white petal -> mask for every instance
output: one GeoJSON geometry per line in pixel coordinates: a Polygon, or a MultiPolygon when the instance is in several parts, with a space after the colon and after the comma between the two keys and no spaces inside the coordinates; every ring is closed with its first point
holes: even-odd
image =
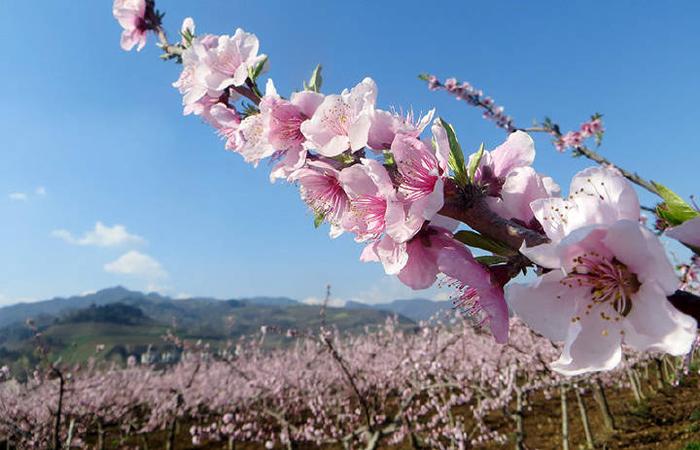
{"type": "Polygon", "coordinates": [[[347,136],[336,135],[332,137],[327,143],[317,150],[321,155],[329,157],[333,157],[339,155],[349,148],[349,140],[347,136]]]}
{"type": "Polygon", "coordinates": [[[356,151],[361,149],[367,145],[367,143],[371,121],[368,114],[362,114],[350,127],[348,131],[349,142],[351,150],[356,151]]]}
{"type": "Polygon", "coordinates": [[[683,223],[680,225],[666,231],[666,235],[680,241],[686,245],[700,249],[700,216],[683,223]]]}
{"type": "Polygon", "coordinates": [[[679,287],[679,281],[670,262],[666,256],[666,252],[658,238],[641,224],[635,221],[624,220],[615,223],[608,230],[604,242],[607,248],[611,250],[616,258],[629,267],[638,277],[642,283],[651,282],[659,284],[665,291],[667,295],[672,293],[679,287]]]}
{"type": "Polygon", "coordinates": [[[567,331],[571,325],[571,320],[575,312],[576,298],[582,294],[559,283],[565,275],[560,271],[552,271],[540,277],[532,284],[520,284],[514,283],[507,286],[505,292],[506,300],[516,315],[520,317],[532,328],[539,333],[554,341],[563,341],[567,335],[567,331]]]}
{"type": "Polygon", "coordinates": [[[545,233],[552,241],[557,242],[563,239],[570,230],[569,221],[573,210],[576,206],[570,201],[560,198],[552,197],[554,198],[546,198],[535,200],[529,204],[536,219],[542,226],[545,233]]]}
{"type": "Polygon", "coordinates": [[[382,262],[385,272],[390,275],[396,275],[406,266],[409,256],[407,252],[405,243],[397,243],[387,236],[384,236],[378,243],[375,248],[380,261],[382,262]]]}
{"type": "Polygon", "coordinates": [[[532,247],[527,247],[524,241],[519,251],[525,256],[533,262],[542,267],[553,269],[561,268],[561,261],[558,244],[551,243],[547,243],[532,247]]]}
{"type": "Polygon", "coordinates": [[[595,214],[596,223],[612,223],[618,220],[626,219],[636,221],[640,216],[640,209],[638,197],[630,183],[623,177],[612,170],[600,167],[591,167],[580,172],[573,178],[570,188],[569,195],[573,201],[579,203],[580,199],[595,200],[594,207],[586,207],[584,212],[595,214]]]}
{"type": "Polygon", "coordinates": [[[674,355],[682,355],[689,352],[697,333],[697,322],[691,317],[686,315],[675,309],[667,299],[665,294],[655,283],[644,283],[637,294],[632,298],[632,308],[624,323],[624,342],[639,351],[657,350],[674,355]]]}
{"type": "Polygon", "coordinates": [[[558,360],[551,364],[552,369],[564,375],[571,376],[597,371],[610,370],[617,366],[621,360],[621,341],[620,324],[604,319],[595,314],[581,316],[581,320],[571,325],[562,354],[558,360]]]}

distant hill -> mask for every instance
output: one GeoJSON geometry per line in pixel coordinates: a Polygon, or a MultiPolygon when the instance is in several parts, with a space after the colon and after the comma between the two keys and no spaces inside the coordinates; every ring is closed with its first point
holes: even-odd
{"type": "Polygon", "coordinates": [[[395,300],[389,303],[375,304],[367,304],[355,301],[350,301],[346,302],[345,308],[354,310],[361,309],[371,309],[390,312],[406,317],[416,322],[427,320],[439,313],[448,312],[452,309],[452,303],[448,301],[436,301],[425,299],[402,299],[400,300],[395,300]]]}
{"type": "MultiPolygon", "coordinates": [[[[55,357],[61,357],[64,362],[78,362],[94,355],[97,347],[105,347],[101,357],[122,359],[131,354],[142,354],[150,346],[164,351],[168,345],[162,338],[169,330],[182,339],[209,342],[214,344],[257,333],[266,325],[271,331],[265,341],[270,345],[285,342],[284,333],[288,330],[317,330],[322,323],[321,306],[302,304],[286,297],[259,297],[224,300],[203,297],[184,299],[174,299],[158,294],[146,294],[115,286],[89,295],[53,299],[35,303],[15,305],[0,309],[0,365],[7,363],[13,364],[22,359],[26,368],[35,362],[33,333],[24,323],[30,317],[41,332],[43,340],[55,357]]],[[[326,308],[325,323],[344,332],[361,332],[367,327],[379,326],[397,312],[370,307],[358,308],[326,308]]],[[[400,326],[411,328],[416,325],[413,320],[399,313],[400,326]]]]}
{"type": "MultiPolygon", "coordinates": [[[[211,306],[215,309],[223,303],[220,299],[197,297],[181,300],[177,300],[155,293],[143,293],[129,290],[120,286],[101,290],[97,292],[84,295],[67,297],[57,297],[52,299],[29,303],[20,303],[0,308],[0,328],[18,322],[24,323],[29,317],[34,319],[40,316],[59,316],[70,311],[88,307],[92,305],[100,306],[119,302],[141,308],[145,314],[157,320],[166,321],[176,320],[195,321],[199,320],[201,314],[195,314],[196,318],[188,315],[206,306],[211,306]]],[[[287,306],[299,303],[294,300],[283,297],[254,297],[250,298],[225,300],[229,306],[259,305],[264,306],[287,306]]]]}
{"type": "Polygon", "coordinates": [[[152,323],[154,321],[144,314],[140,308],[122,303],[115,303],[99,306],[95,305],[69,313],[65,318],[59,321],[59,323],[82,323],[86,322],[109,323],[123,325],[144,325],[152,323]]]}
{"type": "Polygon", "coordinates": [[[283,297],[254,297],[250,298],[245,298],[237,299],[237,301],[251,305],[266,306],[286,306],[297,305],[300,303],[295,300],[289,298],[283,297]]]}

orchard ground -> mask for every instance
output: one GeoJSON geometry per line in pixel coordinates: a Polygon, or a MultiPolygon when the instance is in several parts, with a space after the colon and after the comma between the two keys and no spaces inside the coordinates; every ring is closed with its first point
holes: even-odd
{"type": "MultiPolygon", "coordinates": [[[[607,432],[591,394],[587,392],[583,397],[587,409],[596,449],[633,449],[700,450],[700,398],[697,394],[700,382],[697,370],[677,386],[666,385],[660,389],[650,387],[657,382],[652,376],[644,390],[647,399],[638,406],[630,389],[611,389],[607,391],[608,399],[615,421],[617,432],[607,432]]],[[[526,449],[562,449],[561,432],[561,409],[559,395],[554,395],[547,400],[540,392],[531,399],[524,416],[526,449]]],[[[567,399],[569,419],[569,449],[586,449],[586,439],[573,391],[569,390],[567,399]]],[[[198,446],[192,445],[187,426],[181,426],[178,431],[176,449],[227,449],[227,443],[208,443],[198,446]]],[[[165,431],[148,435],[146,443],[142,438],[127,442],[140,448],[161,448],[165,439],[165,431]]],[[[504,419],[502,414],[493,414],[488,422],[494,429],[507,434],[512,433],[513,423],[504,419]]],[[[380,445],[379,448],[396,449],[411,449],[410,443],[405,441],[398,445],[380,445]]],[[[235,449],[263,449],[264,445],[237,443],[235,449]]],[[[306,445],[302,444],[293,448],[304,449],[322,448],[330,450],[343,447],[306,445]]],[[[512,438],[507,445],[491,444],[480,448],[488,449],[513,448],[512,438]]],[[[118,440],[108,442],[107,448],[123,448],[118,440]]]]}

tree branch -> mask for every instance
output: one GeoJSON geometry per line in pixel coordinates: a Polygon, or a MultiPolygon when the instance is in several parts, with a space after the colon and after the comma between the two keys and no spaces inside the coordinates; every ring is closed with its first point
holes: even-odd
{"type": "Polygon", "coordinates": [[[658,190],[653,183],[643,178],[636,173],[633,173],[622,168],[612,163],[607,159],[598,153],[585,146],[580,146],[572,150],[574,156],[583,156],[605,167],[609,167],[618,171],[626,178],[633,183],[658,196],[660,195],[658,190]]]}
{"type": "Polygon", "coordinates": [[[689,292],[678,290],[675,293],[668,297],[668,299],[676,309],[696,319],[696,320],[700,325],[700,297],[689,292]]]}
{"type": "Polygon", "coordinates": [[[485,201],[483,194],[474,190],[465,191],[460,188],[451,180],[446,180],[445,189],[445,203],[439,214],[457,220],[466,224],[476,231],[488,237],[504,243],[517,252],[524,241],[528,247],[539,245],[549,241],[546,236],[516,223],[501,217],[491,210],[485,201]]]}

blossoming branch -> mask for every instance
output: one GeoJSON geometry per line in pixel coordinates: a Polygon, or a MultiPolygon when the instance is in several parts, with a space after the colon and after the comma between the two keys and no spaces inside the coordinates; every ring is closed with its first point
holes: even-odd
{"type": "Polygon", "coordinates": [[[185,18],[176,45],[168,41],[153,2],[144,0],[115,0],[113,13],[123,28],[122,48],[142,48],[149,31],[157,35],[165,58],[183,63],[179,78],[172,84],[182,95],[183,114],[202,117],[225,142],[224,147],[256,166],[263,160],[271,161],[270,181],[281,180],[298,184],[301,198],[314,215],[316,227],[327,222],[332,238],[348,232],[363,246],[360,260],[381,263],[385,271],[413,289],[425,289],[441,279],[454,290],[453,297],[459,308],[489,330],[498,343],[507,343],[510,314],[518,315],[536,331],[565,346],[552,368],[565,375],[612,369],[622,361],[622,344],[638,351],[656,350],[675,355],[688,354],[696,337],[697,320],[679,311],[669,301],[681,284],[658,237],[641,223],[638,197],[628,180],[663,196],[663,213],[671,230],[667,233],[697,251],[700,214],[669,190],[615,166],[582,144],[586,138],[603,136],[601,117],[595,116],[577,131],[562,134],[557,126],[547,121],[540,129],[520,130],[494,101],[470,85],[449,80],[442,84],[433,76],[424,77],[432,89],[441,89],[485,111],[483,115],[510,133],[504,142],[493,150],[483,148],[465,157],[453,127],[432,110],[423,116],[405,115],[377,108],[378,87],[370,77],[339,93],[323,93],[320,65],[302,91],[286,96],[279,93],[270,77],[262,84],[262,78],[269,68],[269,58],[260,52],[258,37],[239,28],[231,35],[196,34],[194,20],[185,18]],[[603,165],[585,170],[573,177],[567,198],[552,178],[534,169],[535,144],[526,131],[545,131],[553,136],[559,150],[569,147],[603,165]],[[515,283],[510,280],[529,268],[538,276],[530,283],[515,283]],[[475,256],[474,249],[487,250],[491,255],[475,256]]]}

